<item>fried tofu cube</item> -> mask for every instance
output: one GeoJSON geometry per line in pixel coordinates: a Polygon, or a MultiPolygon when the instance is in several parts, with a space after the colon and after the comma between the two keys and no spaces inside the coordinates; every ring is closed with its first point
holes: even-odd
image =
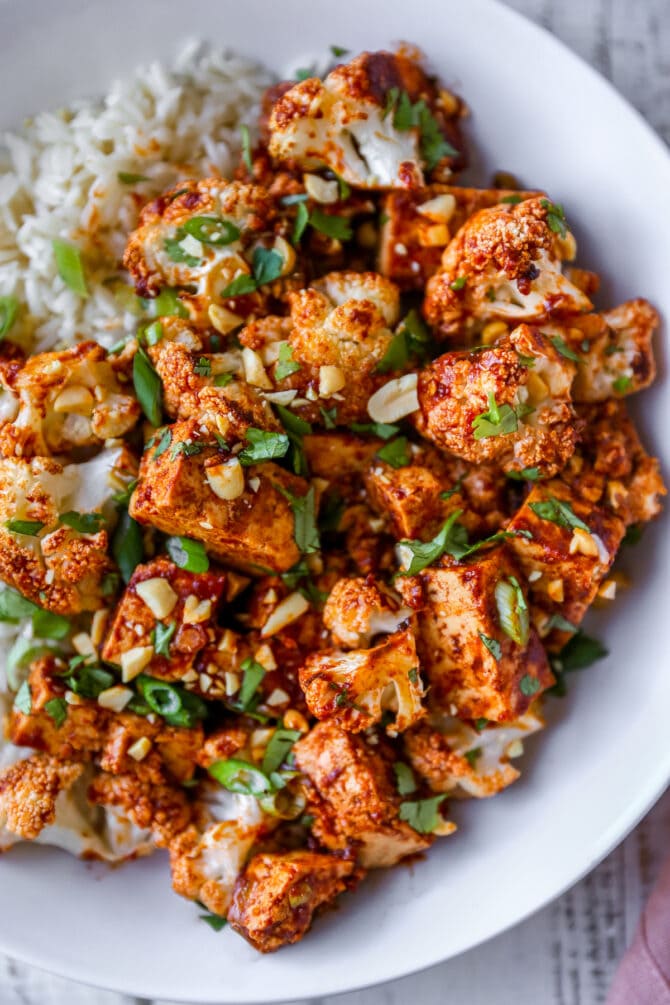
{"type": "Polygon", "coordinates": [[[393,781],[392,756],[387,759],[378,747],[373,747],[358,736],[346,732],[333,723],[321,722],[293,747],[297,767],[308,779],[308,812],[315,817],[312,829],[314,835],[323,846],[332,850],[356,849],[358,863],[365,868],[390,867],[405,857],[425,850],[432,842],[432,836],[418,833],[399,817],[400,800],[393,781]]]}
{"type": "Polygon", "coordinates": [[[436,184],[417,189],[395,189],[385,194],[381,207],[383,222],[379,254],[379,272],[393,280],[403,290],[423,290],[429,278],[439,270],[444,249],[463,224],[478,210],[538,196],[537,192],[515,192],[503,189],[480,189],[436,184]]]}
{"type": "Polygon", "coordinates": [[[430,707],[467,719],[485,718],[495,722],[513,720],[526,712],[533,698],[554,683],[544,650],[535,631],[529,625],[527,606],[519,569],[504,546],[479,554],[468,563],[429,567],[412,577],[397,577],[396,586],[409,602],[423,604],[418,613],[417,645],[421,666],[430,688],[429,701],[430,707]]]}
{"type": "Polygon", "coordinates": [[[318,719],[332,721],[347,731],[360,732],[381,721],[387,711],[392,718],[386,728],[388,734],[394,736],[408,728],[425,714],[422,704],[423,688],[419,671],[414,635],[410,629],[395,632],[370,649],[359,649],[346,652],[334,650],[322,650],[310,654],[300,671],[300,683],[305,695],[309,709],[318,719]]]}
{"type": "Polygon", "coordinates": [[[138,484],[130,502],[129,513],[137,520],[170,534],[187,536],[202,541],[213,556],[244,570],[261,568],[284,572],[298,562],[300,554],[294,538],[294,514],[284,491],[294,497],[305,497],[309,488],[306,482],[270,461],[241,469],[241,493],[232,498],[223,498],[231,484],[230,470],[222,471],[226,463],[237,464],[236,458],[218,447],[213,435],[196,420],[185,420],[171,426],[171,446],[162,450],[156,444],[143,455],[138,484]],[[222,489],[220,476],[224,477],[225,485],[222,489]]]}
{"type": "Polygon", "coordinates": [[[16,361],[0,362],[0,379],[3,386],[3,420],[0,424],[0,454],[9,457],[48,456],[52,453],[63,453],[73,449],[100,445],[107,439],[122,436],[132,428],[140,417],[140,407],[134,395],[128,393],[112,360],[107,358],[105,350],[95,342],[83,342],[75,346],[58,352],[39,353],[29,357],[21,367],[16,361]]]}
{"type": "Polygon", "coordinates": [[[532,605],[537,607],[533,619],[543,637],[552,631],[551,615],[559,615],[575,626],[579,625],[613,562],[625,531],[625,525],[619,517],[578,497],[563,481],[554,480],[535,485],[507,527],[514,535],[507,542],[527,580],[532,605]]]}
{"type": "Polygon", "coordinates": [[[193,777],[199,752],[203,742],[203,731],[201,723],[187,729],[166,725],[159,719],[155,722],[149,722],[146,717],[123,712],[110,718],[99,760],[100,768],[111,774],[134,774],[139,778],[157,786],[167,781],[186,782],[193,777]]]}
{"type": "Polygon", "coordinates": [[[360,477],[368,467],[376,451],[383,446],[383,441],[376,438],[365,439],[345,430],[335,431],[316,431],[303,437],[303,448],[313,475],[333,482],[338,489],[349,489],[354,490],[360,477]]]}
{"type": "Polygon", "coordinates": [[[353,862],[332,856],[308,851],[297,850],[283,853],[261,853],[253,857],[237,881],[228,917],[230,926],[261,952],[271,952],[300,940],[310,927],[316,911],[334,901],[347,887],[347,880],[356,869],[353,862]]]}
{"type": "Polygon", "coordinates": [[[11,742],[18,746],[30,747],[63,760],[88,760],[99,751],[104,743],[110,712],[91,700],[65,706],[66,717],[59,728],[47,708],[48,703],[54,700],[64,701],[67,690],[62,674],[65,667],[50,656],[38,659],[31,666],[28,678],[28,684],[31,695],[31,710],[28,715],[14,707],[10,715],[8,735],[11,742]]]}
{"type": "Polygon", "coordinates": [[[117,606],[102,649],[102,659],[121,666],[124,680],[130,680],[141,672],[166,680],[178,681],[193,667],[198,653],[214,641],[217,612],[227,587],[227,575],[223,570],[194,573],[181,569],[164,556],[136,568],[117,606]]]}

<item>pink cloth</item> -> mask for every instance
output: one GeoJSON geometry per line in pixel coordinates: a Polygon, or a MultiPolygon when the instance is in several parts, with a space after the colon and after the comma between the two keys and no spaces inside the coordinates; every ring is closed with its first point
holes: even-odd
{"type": "Polygon", "coordinates": [[[634,941],[624,956],[615,976],[606,1005],[670,1005],[670,860],[668,860],[643,912],[634,941]]]}

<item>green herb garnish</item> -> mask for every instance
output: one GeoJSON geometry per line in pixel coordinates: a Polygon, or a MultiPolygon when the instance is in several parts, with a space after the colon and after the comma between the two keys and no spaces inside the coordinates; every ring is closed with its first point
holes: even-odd
{"type": "Polygon", "coordinates": [[[187,571],[195,573],[203,573],[209,570],[209,560],[203,543],[183,536],[171,536],[166,541],[166,549],[173,562],[179,567],[187,571]]]}
{"type": "Polygon", "coordinates": [[[76,246],[59,239],[55,239],[51,242],[58,272],[61,278],[72,291],[85,298],[89,295],[80,251],[76,246]]]}
{"type": "Polygon", "coordinates": [[[133,382],[136,394],[145,416],[152,425],[159,426],[162,420],[162,401],[163,391],[162,382],[149,357],[142,347],[139,347],[133,359],[133,382]]]}

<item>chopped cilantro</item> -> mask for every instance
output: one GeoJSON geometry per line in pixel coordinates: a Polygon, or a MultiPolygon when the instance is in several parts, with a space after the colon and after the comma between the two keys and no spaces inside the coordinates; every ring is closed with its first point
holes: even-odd
{"type": "Polygon", "coordinates": [[[590,533],[590,528],[581,519],[577,517],[569,503],[555,497],[551,496],[543,501],[529,504],[531,510],[542,519],[567,529],[579,528],[590,533]]]}
{"type": "Polygon", "coordinates": [[[487,650],[488,650],[497,662],[502,658],[502,647],[499,641],[479,631],[479,637],[487,650]]]}

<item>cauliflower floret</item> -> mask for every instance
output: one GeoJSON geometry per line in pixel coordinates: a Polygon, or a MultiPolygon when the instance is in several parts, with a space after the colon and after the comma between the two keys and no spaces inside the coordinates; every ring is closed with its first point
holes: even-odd
{"type": "Polygon", "coordinates": [[[253,847],[276,826],[276,820],[264,813],[254,796],[229,792],[212,782],[203,782],[199,787],[195,810],[195,823],[173,839],[170,845],[170,859],[174,891],[186,898],[198,901],[215,914],[225,917],[230,905],[236,881],[253,847]]]}
{"type": "Polygon", "coordinates": [[[294,165],[306,170],[329,168],[355,187],[371,189],[417,186],[423,184],[423,171],[443,167],[448,176],[448,166],[458,154],[452,144],[461,140],[448,119],[447,104],[453,104],[452,114],[460,114],[459,102],[451,95],[441,94],[416,62],[403,55],[384,52],[366,52],[330,72],[323,81],[311,78],[294,85],[276,101],[269,120],[269,151],[275,162],[294,165]]]}
{"type": "Polygon", "coordinates": [[[290,275],[296,267],[296,254],[279,232],[281,226],[267,192],[258,186],[212,178],[184,182],[144,207],[138,227],[131,235],[125,252],[124,263],[134,278],[138,295],[154,298],[164,286],[181,288],[180,298],[195,325],[207,327],[212,325],[224,335],[243,324],[246,317],[256,313],[267,313],[267,305],[279,279],[290,275]],[[227,288],[234,283],[237,287],[226,293],[227,288]]]}
{"type": "Polygon", "coordinates": [[[521,325],[490,348],[468,352],[446,353],[420,372],[418,384],[419,411],[414,415],[418,431],[442,448],[471,462],[494,461],[510,472],[536,466],[543,475],[552,475],[562,468],[574,451],[579,431],[579,424],[571,403],[570,390],[575,371],[575,364],[564,357],[537,331],[526,325],[521,325]]]}
{"type": "Polygon", "coordinates": [[[61,761],[44,754],[35,754],[27,759],[18,761],[0,775],[0,833],[6,828],[9,832],[27,840],[34,840],[45,827],[54,823],[56,816],[56,802],[61,793],[70,788],[83,771],[83,765],[72,762],[61,761]]]}
{"type": "MultiPolygon", "coordinates": [[[[636,299],[625,303],[599,316],[602,323],[602,334],[588,344],[588,350],[584,352],[580,339],[571,339],[569,331],[566,340],[573,350],[582,357],[582,363],[578,366],[572,390],[573,399],[578,402],[597,402],[613,397],[623,397],[643,389],[655,381],[656,367],[652,347],[653,336],[659,324],[659,315],[646,300],[636,299]]],[[[579,336],[579,331],[575,329],[575,334],[579,336]]]]}
{"type": "Polygon", "coordinates": [[[0,424],[0,453],[11,458],[62,453],[77,448],[99,445],[107,439],[122,436],[134,426],[140,415],[140,407],[134,396],[124,392],[112,362],[108,361],[104,348],[93,342],[85,342],[60,352],[42,353],[29,357],[21,367],[14,361],[2,365],[2,420],[0,424]]]}
{"type": "Polygon", "coordinates": [[[578,449],[566,468],[561,473],[562,480],[587,501],[610,509],[628,526],[649,521],[661,512],[661,497],[666,494],[658,459],[650,456],[644,448],[629,416],[624,401],[610,400],[599,404],[578,406],[578,412],[584,423],[584,431],[578,449]]]}
{"type": "MultiPolygon", "coordinates": [[[[383,742],[372,746],[360,737],[345,731],[332,722],[321,722],[296,743],[293,749],[296,765],[307,778],[307,810],[314,818],[311,831],[321,845],[333,851],[354,849],[358,863],[364,868],[391,867],[405,857],[425,850],[433,841],[432,835],[418,832],[400,817],[400,798],[395,787],[392,766],[394,755],[383,742]]],[[[451,833],[455,828],[444,821],[439,833],[451,833]]]]}
{"type": "Polygon", "coordinates": [[[53,817],[37,834],[27,835],[0,823],[0,852],[6,851],[26,837],[38,844],[60,848],[71,854],[86,858],[116,862],[152,853],[156,847],[148,831],[139,829],[125,816],[115,808],[102,808],[89,803],[86,796],[91,771],[82,765],[70,765],[66,762],[58,762],[44,754],[33,755],[29,750],[4,745],[2,763],[7,763],[7,749],[15,765],[40,761],[39,765],[11,776],[9,770],[0,776],[0,790],[6,787],[6,792],[0,793],[0,821],[3,815],[3,808],[18,813],[17,824],[32,822],[37,827],[44,812],[46,821],[51,818],[51,802],[53,797],[53,817]],[[63,776],[72,767],[78,769],[79,775],[72,783],[55,792],[58,784],[57,774],[63,776]],[[39,787],[42,777],[48,782],[44,788],[39,787]],[[53,792],[49,780],[51,775],[54,780],[53,792]],[[26,816],[26,806],[31,806],[30,815],[26,816]],[[28,797],[21,787],[28,785],[28,797]],[[15,804],[17,796],[21,801],[15,804]]]}
{"type": "Polygon", "coordinates": [[[220,602],[227,589],[227,574],[212,570],[202,573],[192,573],[181,569],[164,557],[137,566],[116,609],[100,655],[105,661],[121,665],[138,649],[142,650],[143,672],[165,680],[178,681],[191,670],[199,652],[213,640],[215,623],[220,602]],[[158,630],[166,639],[157,653],[154,644],[158,630]]]}
{"type": "Polygon", "coordinates": [[[381,203],[382,221],[378,259],[380,273],[397,283],[402,290],[423,290],[429,278],[439,270],[444,250],[453,236],[474,213],[484,208],[539,196],[539,192],[515,192],[503,189],[480,189],[436,184],[417,189],[398,189],[388,192],[381,203]]]}
{"type": "MultiPolygon", "coordinates": [[[[614,561],[625,530],[623,521],[611,513],[576,495],[564,481],[556,479],[535,485],[507,527],[515,535],[507,541],[528,581],[532,618],[540,634],[546,637],[553,629],[552,615],[559,615],[575,626],[580,623],[614,561]]],[[[554,630],[551,639],[566,640],[565,632],[554,630]]]]}
{"type": "Polygon", "coordinates": [[[423,309],[426,319],[445,337],[475,336],[487,322],[496,320],[539,321],[583,312],[592,308],[591,300],[561,272],[561,261],[575,257],[574,239],[567,229],[562,209],[542,197],[481,210],[473,215],[457,233],[444,252],[441,269],[428,281],[423,309]]]}
{"type": "Polygon", "coordinates": [[[532,699],[554,683],[544,650],[536,632],[530,626],[526,596],[520,571],[506,547],[502,546],[478,554],[468,563],[430,566],[414,576],[399,576],[395,586],[417,610],[417,647],[421,666],[429,686],[428,703],[432,710],[451,711],[465,719],[486,718],[495,721],[510,721],[525,713],[532,699]]]}
{"type": "Polygon", "coordinates": [[[122,488],[132,476],[128,453],[123,447],[103,451],[89,462],[63,466],[50,458],[14,459],[0,458],[0,577],[34,603],[60,614],[69,615],[104,607],[102,585],[104,575],[113,568],[107,554],[108,533],[103,527],[114,511],[110,506],[112,494],[122,488]],[[60,522],[63,515],[68,522],[60,522]]]}
{"type": "Polygon", "coordinates": [[[300,672],[300,681],[309,709],[317,718],[331,721],[352,732],[360,732],[381,721],[386,711],[393,713],[393,719],[386,728],[388,734],[394,736],[408,728],[424,714],[422,703],[424,691],[419,671],[414,636],[410,629],[390,634],[384,641],[370,649],[360,649],[352,651],[323,650],[310,654],[300,672]]]}
{"type": "Polygon", "coordinates": [[[367,376],[382,359],[392,338],[391,329],[399,320],[399,293],[394,284],[375,273],[335,272],[315,281],[311,287],[290,295],[292,329],[289,340],[295,359],[299,362],[314,366],[339,366],[346,370],[351,370],[356,379],[367,376]]]}
{"type": "Polygon", "coordinates": [[[222,443],[221,438],[235,432],[230,423],[215,424],[213,431],[203,422],[192,419],[176,423],[163,432],[143,456],[138,484],[130,502],[129,513],[141,523],[151,525],[169,534],[186,536],[202,541],[213,556],[243,569],[256,567],[284,571],[295,565],[301,555],[294,539],[295,521],[289,498],[303,498],[310,492],[307,483],[270,461],[243,467],[231,450],[232,440],[222,443]]]}
{"type": "Polygon", "coordinates": [[[523,740],[545,726],[539,708],[532,707],[518,719],[503,725],[491,724],[476,729],[457,719],[444,715],[435,715],[426,723],[409,730],[403,737],[404,748],[412,769],[434,792],[483,798],[494,795],[520,778],[520,771],[509,761],[523,755],[523,740]]]}
{"type": "Polygon", "coordinates": [[[411,616],[413,611],[403,605],[400,599],[381,581],[375,581],[373,577],[341,579],[336,582],[330,593],[323,612],[324,625],[332,632],[333,641],[341,647],[354,649],[368,646],[375,635],[395,633],[411,616]]]}
{"type": "Polygon", "coordinates": [[[300,940],[310,928],[315,911],[333,902],[340,893],[347,889],[347,879],[355,871],[354,863],[338,857],[307,851],[297,850],[280,853],[262,853],[253,857],[237,881],[228,917],[230,926],[261,952],[271,952],[300,940]]]}
{"type": "Polygon", "coordinates": [[[134,773],[112,775],[102,772],[94,777],[88,789],[88,798],[92,803],[117,808],[141,831],[149,831],[157,848],[167,848],[172,838],[187,828],[191,818],[191,808],[184,789],[180,785],[154,783],[141,779],[134,773]]]}

